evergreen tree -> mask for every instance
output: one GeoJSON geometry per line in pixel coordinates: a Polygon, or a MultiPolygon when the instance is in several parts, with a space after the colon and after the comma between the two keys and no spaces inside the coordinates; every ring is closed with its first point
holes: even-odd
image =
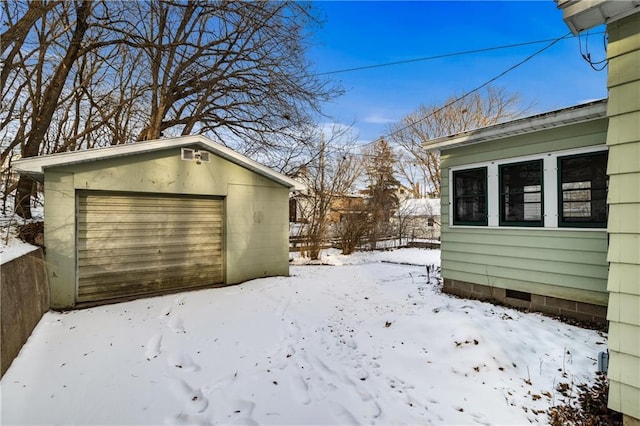
{"type": "Polygon", "coordinates": [[[369,153],[365,156],[367,165],[366,170],[368,183],[366,192],[369,197],[368,204],[370,223],[369,233],[371,248],[375,250],[379,237],[389,228],[389,220],[398,206],[399,202],[397,193],[400,183],[395,176],[395,172],[396,158],[390,146],[383,138],[379,141],[375,143],[369,153]]]}

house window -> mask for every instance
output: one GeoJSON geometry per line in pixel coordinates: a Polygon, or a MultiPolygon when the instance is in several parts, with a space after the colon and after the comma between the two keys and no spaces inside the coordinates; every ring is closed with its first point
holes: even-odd
{"type": "Polygon", "coordinates": [[[543,169],[541,160],[502,165],[499,168],[500,204],[500,225],[513,226],[543,226],[542,179],[543,169]]]}
{"type": "Polygon", "coordinates": [[[487,226],[487,167],[456,171],[452,173],[454,197],[453,220],[453,225],[468,225],[487,226]]]}
{"type": "Polygon", "coordinates": [[[607,206],[606,202],[608,181],[606,172],[607,158],[607,151],[562,157],[558,157],[559,185],[558,191],[559,215],[559,227],[606,227],[607,219],[607,206]]]}
{"type": "Polygon", "coordinates": [[[290,197],[289,202],[289,222],[294,222],[294,223],[298,221],[298,204],[296,199],[290,197]]]}

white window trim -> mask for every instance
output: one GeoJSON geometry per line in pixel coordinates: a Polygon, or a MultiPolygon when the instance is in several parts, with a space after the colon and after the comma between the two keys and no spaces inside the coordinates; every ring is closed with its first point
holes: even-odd
{"type": "Polygon", "coordinates": [[[577,155],[605,151],[609,150],[605,144],[592,146],[509,158],[485,162],[474,163],[449,167],[448,173],[449,181],[449,228],[468,228],[472,229],[485,228],[540,230],[586,231],[599,232],[606,232],[607,228],[588,228],[558,227],[558,220],[558,157],[577,155]],[[537,160],[543,159],[543,193],[544,215],[544,227],[499,226],[499,165],[537,160]],[[487,201],[488,225],[453,225],[453,172],[483,167],[487,167],[487,201]]]}

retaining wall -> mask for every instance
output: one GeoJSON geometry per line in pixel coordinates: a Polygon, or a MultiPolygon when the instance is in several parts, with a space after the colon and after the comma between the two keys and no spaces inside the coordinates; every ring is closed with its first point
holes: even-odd
{"type": "Polygon", "coordinates": [[[20,350],[45,312],[49,310],[50,303],[48,278],[42,249],[37,249],[22,256],[0,265],[0,322],[1,334],[0,341],[1,363],[1,376],[5,373],[20,350]]]}

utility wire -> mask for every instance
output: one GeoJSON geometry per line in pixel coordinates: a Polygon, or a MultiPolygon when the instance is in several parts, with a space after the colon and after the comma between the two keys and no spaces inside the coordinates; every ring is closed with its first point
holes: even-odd
{"type": "Polygon", "coordinates": [[[365,147],[376,143],[381,140],[392,136],[418,124],[419,123],[435,115],[445,109],[462,100],[492,83],[518,67],[524,64],[562,40],[569,37],[573,34],[569,31],[567,34],[552,40],[549,44],[530,55],[523,60],[505,70],[499,74],[476,87],[468,91],[459,97],[446,104],[427,115],[417,120],[378,138],[370,142],[364,144],[358,145],[358,148],[365,147]]]}
{"type": "Polygon", "coordinates": [[[591,55],[589,51],[588,40],[589,42],[589,32],[587,31],[585,39],[585,50],[583,53],[582,44],[582,40],[583,39],[579,38],[579,45],[580,53],[583,59],[596,71],[601,71],[605,69],[608,65],[608,61],[606,57],[608,38],[606,34],[604,34],[603,39],[603,49],[605,53],[605,58],[599,61],[594,61],[591,59],[591,55]]]}
{"type": "MultiPolygon", "coordinates": [[[[444,54],[405,60],[385,63],[376,64],[365,66],[349,68],[331,71],[322,72],[314,74],[314,76],[319,76],[336,74],[371,69],[385,67],[431,60],[479,53],[506,49],[531,45],[558,41],[569,37],[567,35],[554,39],[547,39],[492,47],[444,54]]],[[[591,34],[604,34],[603,31],[591,34]]],[[[575,36],[571,35],[571,37],[576,37],[580,38],[580,36],[575,36]]]]}

